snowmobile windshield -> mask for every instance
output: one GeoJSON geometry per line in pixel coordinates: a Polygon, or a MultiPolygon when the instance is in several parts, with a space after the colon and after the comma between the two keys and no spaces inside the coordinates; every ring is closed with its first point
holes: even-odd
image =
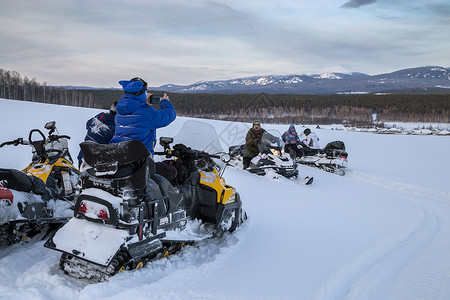
{"type": "Polygon", "coordinates": [[[280,150],[284,148],[284,143],[281,137],[281,135],[279,131],[275,130],[266,130],[263,134],[261,140],[261,142],[265,144],[268,148],[274,148],[278,150],[280,150]]]}
{"type": "MultiPolygon", "coordinates": [[[[191,120],[187,120],[183,125],[179,133],[174,137],[174,141],[173,145],[182,144],[193,149],[205,152],[212,155],[221,155],[226,153],[221,144],[217,133],[214,127],[207,123],[199,121],[191,120]]],[[[225,165],[221,159],[216,158],[212,158],[216,164],[221,170],[225,165]]]]}
{"type": "Polygon", "coordinates": [[[215,129],[212,125],[204,122],[192,120],[187,120],[183,125],[180,131],[174,138],[174,144],[182,144],[193,149],[202,151],[206,152],[210,154],[216,154],[225,153],[225,152],[219,140],[219,138],[215,129]]]}

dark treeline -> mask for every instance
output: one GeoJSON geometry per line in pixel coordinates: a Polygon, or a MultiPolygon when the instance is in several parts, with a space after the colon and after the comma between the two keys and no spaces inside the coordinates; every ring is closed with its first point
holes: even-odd
{"type": "MultiPolygon", "coordinates": [[[[398,94],[376,95],[372,94],[354,95],[296,95],[240,94],[182,94],[170,93],[170,98],[179,114],[184,116],[248,122],[257,119],[267,123],[328,124],[344,122],[360,126],[373,124],[374,117],[380,122],[398,121],[409,122],[423,122],[450,123],[450,94],[418,94],[408,95],[398,94]]],[[[124,95],[122,90],[90,90],[99,106],[106,108],[114,101],[119,99],[124,95]]]]}
{"type": "MultiPolygon", "coordinates": [[[[258,119],[265,123],[323,124],[346,123],[356,126],[372,126],[375,118],[378,122],[389,122],[393,121],[412,122],[450,123],[450,94],[387,94],[379,95],[371,94],[349,95],[294,95],[284,94],[280,95],[258,94],[182,94],[170,93],[169,95],[179,115],[184,116],[248,122],[258,119]]],[[[0,70],[0,98],[33,101],[58,104],[108,109],[111,103],[120,99],[123,95],[123,90],[117,89],[75,90],[49,86],[37,83],[35,79],[22,78],[18,72],[0,70]]]]}
{"type": "Polygon", "coordinates": [[[275,123],[294,123],[298,124],[307,123],[329,124],[346,122],[355,125],[371,125],[375,116],[379,122],[395,121],[412,122],[435,122],[450,123],[450,95],[429,95],[425,94],[409,95],[375,95],[371,94],[357,95],[271,95],[263,94],[254,95],[244,94],[226,95],[216,94],[173,94],[171,98],[178,112],[186,116],[243,121],[247,122],[257,118],[264,122],[275,123]]]}
{"type": "Polygon", "coordinates": [[[73,106],[90,107],[97,107],[92,94],[88,91],[65,89],[67,88],[48,86],[45,82],[42,84],[38,83],[35,78],[30,79],[27,77],[22,77],[17,71],[6,71],[0,68],[0,98],[38,102],[73,106]]]}

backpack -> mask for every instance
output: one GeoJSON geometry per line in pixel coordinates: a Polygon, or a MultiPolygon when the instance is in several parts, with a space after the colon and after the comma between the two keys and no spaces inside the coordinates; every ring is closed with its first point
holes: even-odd
{"type": "Polygon", "coordinates": [[[331,158],[336,157],[346,158],[348,157],[348,153],[344,150],[346,149],[344,142],[340,141],[335,141],[328,143],[324,149],[323,150],[326,155],[331,158]]]}
{"type": "Polygon", "coordinates": [[[340,150],[344,150],[345,152],[346,148],[344,142],[340,141],[333,141],[329,143],[328,143],[323,150],[326,152],[328,150],[335,150],[333,149],[340,150]]]}

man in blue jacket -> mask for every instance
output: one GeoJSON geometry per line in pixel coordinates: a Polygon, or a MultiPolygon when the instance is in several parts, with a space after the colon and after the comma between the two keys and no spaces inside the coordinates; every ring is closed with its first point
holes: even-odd
{"type": "Polygon", "coordinates": [[[117,113],[115,119],[116,127],[115,134],[110,143],[117,143],[128,140],[139,140],[146,146],[152,155],[154,154],[154,149],[156,142],[156,129],[167,126],[176,119],[176,112],[166,93],[160,100],[159,110],[155,109],[150,102],[151,97],[147,93],[147,83],[142,79],[137,77],[128,81],[124,80],[119,82],[123,88],[125,95],[118,101],[117,108],[117,113]]]}

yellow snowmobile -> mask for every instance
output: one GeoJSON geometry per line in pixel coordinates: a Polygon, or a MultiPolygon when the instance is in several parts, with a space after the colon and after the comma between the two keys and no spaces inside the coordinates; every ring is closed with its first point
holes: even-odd
{"type": "Polygon", "coordinates": [[[80,172],[74,166],[68,147],[69,136],[57,134],[55,120],[45,124],[45,128],[49,130],[47,139],[39,128],[30,131],[28,141],[20,138],[0,144],[0,148],[9,145],[28,145],[32,147],[33,156],[30,164],[21,171],[14,169],[0,169],[0,245],[8,245],[27,238],[45,234],[49,231],[68,221],[73,213],[70,207],[74,204],[76,186],[80,172]]]}
{"type": "MultiPolygon", "coordinates": [[[[139,268],[151,261],[168,255],[177,251],[184,245],[219,236],[228,231],[232,232],[244,222],[247,217],[238,192],[224,181],[223,172],[229,159],[226,155],[210,154],[202,149],[213,151],[212,147],[195,150],[181,143],[177,144],[171,150],[170,144],[174,142],[174,138],[160,137],[160,144],[165,150],[154,154],[170,158],[165,161],[155,163],[145,145],[138,141],[132,140],[114,144],[101,144],[86,142],[80,144],[86,162],[89,166],[80,176],[82,191],[78,198],[74,207],[74,217],[50,237],[44,246],[62,252],[59,266],[65,273],[75,277],[95,281],[103,281],[123,270],[139,268]],[[161,172],[165,170],[176,170],[173,174],[161,172]]],[[[207,137],[206,130],[208,124],[203,123],[193,129],[201,128],[200,138],[211,144],[213,140],[207,137]]],[[[194,134],[184,131],[180,136],[193,138],[194,134]]],[[[211,132],[216,135],[213,127],[211,132]]]]}

